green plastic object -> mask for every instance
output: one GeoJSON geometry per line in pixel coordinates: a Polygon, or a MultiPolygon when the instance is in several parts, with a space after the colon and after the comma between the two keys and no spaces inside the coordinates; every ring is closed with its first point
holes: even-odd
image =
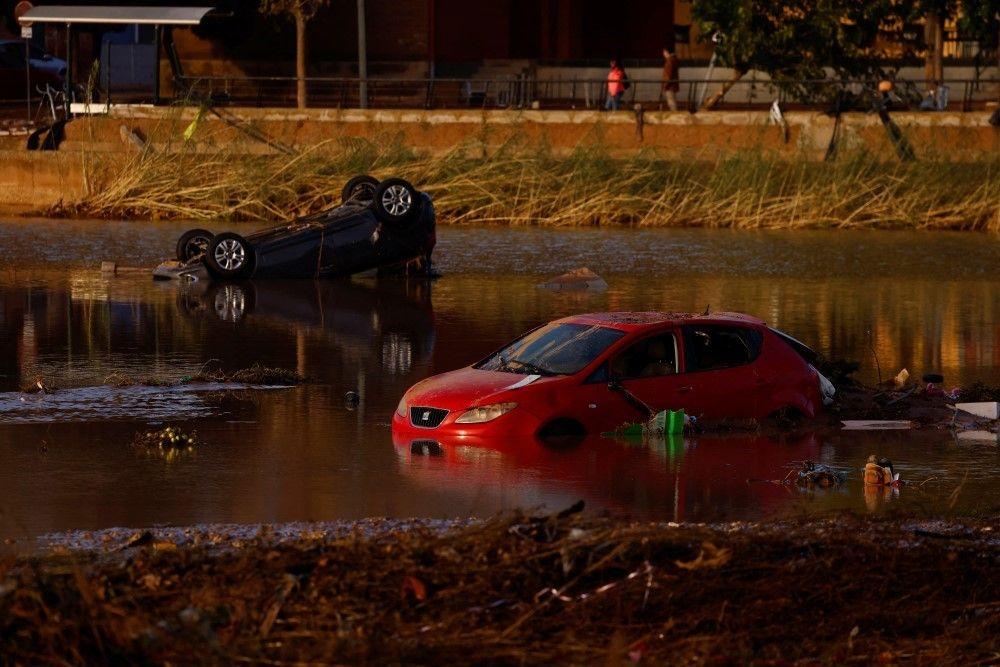
{"type": "Polygon", "coordinates": [[[649,429],[664,433],[666,435],[674,435],[683,433],[685,422],[685,412],[681,410],[676,411],[670,410],[658,412],[649,423],[649,429]]]}

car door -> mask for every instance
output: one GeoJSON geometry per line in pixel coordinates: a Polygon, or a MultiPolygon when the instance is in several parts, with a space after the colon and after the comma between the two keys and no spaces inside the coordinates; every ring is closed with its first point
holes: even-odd
{"type": "Polygon", "coordinates": [[[588,432],[607,432],[624,424],[644,421],[647,417],[642,404],[655,411],[684,408],[684,378],[678,373],[679,345],[677,332],[672,329],[657,332],[631,343],[592,374],[576,393],[578,403],[587,408],[575,411],[588,432]],[[609,388],[609,383],[615,385],[615,389],[609,388]]]}
{"type": "Polygon", "coordinates": [[[759,378],[755,362],[760,353],[763,337],[762,333],[750,327],[725,324],[690,324],[681,327],[684,365],[682,389],[689,414],[708,419],[747,419],[756,417],[759,399],[759,378]]]}

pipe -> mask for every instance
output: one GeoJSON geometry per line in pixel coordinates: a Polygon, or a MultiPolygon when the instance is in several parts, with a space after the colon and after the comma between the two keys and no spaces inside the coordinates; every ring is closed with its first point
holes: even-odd
{"type": "Polygon", "coordinates": [[[357,0],[358,43],[358,57],[359,61],[358,65],[359,77],[359,104],[362,109],[367,108],[367,99],[368,95],[367,84],[367,52],[365,18],[365,0],[357,0]]]}

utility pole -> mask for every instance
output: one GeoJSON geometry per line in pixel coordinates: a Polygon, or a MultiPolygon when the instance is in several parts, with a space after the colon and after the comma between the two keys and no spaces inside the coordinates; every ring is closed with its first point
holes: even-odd
{"type": "Polygon", "coordinates": [[[366,38],[365,15],[365,0],[357,0],[358,43],[358,56],[359,60],[358,64],[359,80],[359,102],[360,108],[367,108],[367,99],[368,95],[367,86],[367,53],[366,38]]]}

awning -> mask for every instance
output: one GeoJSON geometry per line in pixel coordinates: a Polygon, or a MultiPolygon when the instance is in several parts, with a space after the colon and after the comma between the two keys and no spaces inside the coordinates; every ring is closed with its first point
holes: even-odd
{"type": "Polygon", "coordinates": [[[215,7],[92,6],[47,5],[31,8],[18,19],[21,24],[38,23],[83,24],[132,24],[193,26],[200,24],[202,20],[215,7]]]}

